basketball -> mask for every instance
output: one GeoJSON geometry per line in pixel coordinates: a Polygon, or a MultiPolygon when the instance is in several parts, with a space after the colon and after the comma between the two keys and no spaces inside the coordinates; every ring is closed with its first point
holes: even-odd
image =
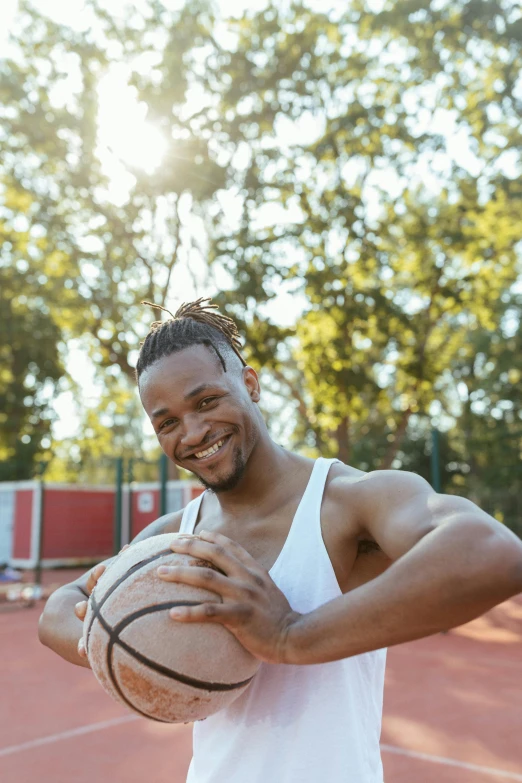
{"type": "Polygon", "coordinates": [[[162,581],[156,572],[159,565],[210,566],[192,557],[172,552],[170,546],[177,534],[162,534],[134,544],[120,554],[101,576],[90,597],[84,623],[84,642],[90,666],[96,678],[108,694],[138,714],[157,721],[176,723],[202,720],[228,705],[246,690],[261,663],[244,649],[231,632],[221,625],[201,623],[190,624],[178,623],[169,616],[169,610],[178,605],[192,605],[207,601],[222,601],[217,594],[198,587],[162,581]]]}

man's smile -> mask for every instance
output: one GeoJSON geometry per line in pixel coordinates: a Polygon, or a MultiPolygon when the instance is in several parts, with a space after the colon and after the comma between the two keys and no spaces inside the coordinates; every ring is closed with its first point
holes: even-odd
{"type": "Polygon", "coordinates": [[[210,446],[197,452],[188,455],[185,459],[190,459],[198,462],[198,464],[206,464],[214,460],[218,454],[220,457],[226,448],[228,443],[231,438],[231,434],[228,434],[220,439],[210,446]]]}

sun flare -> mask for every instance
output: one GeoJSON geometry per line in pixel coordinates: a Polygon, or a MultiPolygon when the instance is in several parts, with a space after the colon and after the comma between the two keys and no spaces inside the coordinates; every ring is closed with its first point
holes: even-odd
{"type": "Polygon", "coordinates": [[[138,168],[149,174],[154,173],[162,162],[166,151],[167,142],[161,131],[146,119],[147,106],[137,100],[134,87],[128,86],[126,68],[116,66],[101,80],[98,88],[99,102],[98,127],[100,147],[105,149],[126,167],[138,168]]]}

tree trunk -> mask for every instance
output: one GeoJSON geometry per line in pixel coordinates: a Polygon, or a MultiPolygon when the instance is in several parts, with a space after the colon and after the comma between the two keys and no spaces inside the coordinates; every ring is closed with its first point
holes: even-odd
{"type": "Polygon", "coordinates": [[[337,458],[346,464],[349,464],[350,452],[349,426],[350,421],[348,416],[344,416],[341,420],[335,431],[334,435],[337,445],[337,458]]]}
{"type": "Polygon", "coordinates": [[[380,466],[379,469],[385,470],[390,468],[405,434],[412,411],[409,407],[403,414],[400,422],[394,435],[394,438],[390,445],[380,466]]]}

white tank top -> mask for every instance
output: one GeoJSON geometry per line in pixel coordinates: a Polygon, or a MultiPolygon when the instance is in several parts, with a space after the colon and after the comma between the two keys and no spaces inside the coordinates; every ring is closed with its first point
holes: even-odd
{"type": "MultiPolygon", "coordinates": [[[[310,665],[262,664],[249,688],[226,709],[194,725],[194,748],[187,783],[346,783],[382,783],[383,775],[379,744],[381,727],[386,650],[382,649],[334,662],[310,665]]],[[[329,469],[334,460],[320,458],[316,462],[282,550],[269,574],[296,612],[307,613],[342,594],[322,537],[320,519],[322,498],[329,469]]],[[[189,533],[194,531],[203,494],[186,507],[179,531],[189,533]]]]}

